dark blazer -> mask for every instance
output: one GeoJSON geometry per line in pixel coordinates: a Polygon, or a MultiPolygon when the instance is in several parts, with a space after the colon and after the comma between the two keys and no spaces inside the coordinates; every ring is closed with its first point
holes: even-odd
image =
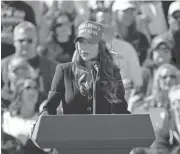
{"type": "MultiPolygon", "coordinates": [[[[61,100],[64,114],[92,114],[93,105],[92,92],[91,94],[90,92],[88,96],[83,96],[80,92],[78,88],[76,86],[72,70],[72,62],[61,64],[60,64],[56,67],[56,71],[52,82],[51,89],[49,93],[47,101],[44,107],[43,106],[43,111],[48,111],[49,115],[50,114],[56,115],[56,109],[59,105],[61,100]]],[[[122,82],[120,74],[116,79],[121,81],[119,84],[119,92],[118,90],[120,102],[116,104],[114,103],[110,103],[104,98],[104,94],[103,91],[99,90],[98,86],[97,85],[96,111],[97,114],[127,114],[131,113],[127,110],[127,103],[124,97],[124,88],[122,82]]],[[[101,80],[101,75],[100,77],[100,82],[101,80]]]]}

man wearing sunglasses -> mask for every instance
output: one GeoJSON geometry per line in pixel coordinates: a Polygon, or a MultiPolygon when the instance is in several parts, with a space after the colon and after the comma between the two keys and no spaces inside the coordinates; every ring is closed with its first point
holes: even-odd
{"type": "Polygon", "coordinates": [[[15,54],[9,56],[3,59],[1,63],[2,64],[1,67],[2,81],[1,88],[8,85],[9,84],[8,73],[8,67],[10,60],[11,62],[14,57],[20,57],[27,61],[34,69],[37,73],[38,71],[38,77],[39,83],[41,86],[41,92],[48,94],[48,92],[50,88],[52,80],[55,70],[56,66],[58,63],[54,61],[46,59],[37,55],[37,51],[36,50],[38,42],[37,30],[34,24],[31,23],[27,21],[24,21],[20,23],[14,28],[14,40],[15,54]]]}
{"type": "Polygon", "coordinates": [[[170,4],[168,12],[168,16],[169,30],[163,34],[160,35],[165,38],[168,42],[172,44],[173,48],[172,53],[172,59],[176,66],[180,69],[180,42],[179,44],[180,40],[180,1],[175,1],[170,4]]]}
{"type": "Polygon", "coordinates": [[[32,7],[24,1],[8,1],[2,0],[1,3],[1,59],[2,59],[14,53],[15,51],[13,44],[13,30],[16,25],[22,21],[27,21],[31,22],[36,25],[36,18],[35,13],[32,7]]]}

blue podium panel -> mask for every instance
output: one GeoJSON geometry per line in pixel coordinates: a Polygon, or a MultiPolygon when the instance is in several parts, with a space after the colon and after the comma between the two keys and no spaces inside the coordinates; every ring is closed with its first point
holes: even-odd
{"type": "Polygon", "coordinates": [[[76,149],[68,149],[66,150],[62,149],[64,150],[58,149],[54,149],[58,151],[56,152],[59,154],[129,154],[131,150],[132,149],[78,149],[80,150],[76,149]]]}
{"type": "Polygon", "coordinates": [[[155,139],[155,136],[149,114],[131,115],[117,115],[72,115],[50,116],[42,116],[39,120],[35,128],[32,138],[41,148],[56,148],[64,154],[69,152],[69,150],[72,151],[72,154],[81,154],[81,152],[90,153],[97,151],[98,154],[102,152],[104,154],[109,153],[113,153],[115,154],[121,151],[125,153],[128,151],[130,152],[132,148],[139,147],[148,147],[152,144],[155,139]]]}

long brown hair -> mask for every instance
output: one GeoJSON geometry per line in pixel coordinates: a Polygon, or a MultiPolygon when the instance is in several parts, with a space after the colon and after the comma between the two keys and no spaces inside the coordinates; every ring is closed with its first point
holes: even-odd
{"type": "MultiPolygon", "coordinates": [[[[100,64],[100,80],[99,84],[100,89],[105,93],[105,97],[108,101],[110,103],[119,103],[120,101],[118,98],[118,93],[119,83],[122,83],[121,78],[118,80],[117,81],[117,77],[120,76],[120,70],[114,63],[113,59],[113,55],[107,49],[104,41],[100,41],[99,44],[99,53],[97,59],[97,60],[100,64]]],[[[88,73],[88,72],[84,65],[84,61],[81,58],[76,44],[76,51],[72,61],[73,61],[73,68],[72,68],[74,75],[76,84],[79,89],[81,93],[81,94],[85,95],[89,92],[90,88],[91,87],[86,86],[87,80],[86,82],[86,77],[88,73]]],[[[89,85],[91,85],[92,81],[90,81],[89,85]]],[[[124,88],[123,85],[122,88],[124,88]]]]}

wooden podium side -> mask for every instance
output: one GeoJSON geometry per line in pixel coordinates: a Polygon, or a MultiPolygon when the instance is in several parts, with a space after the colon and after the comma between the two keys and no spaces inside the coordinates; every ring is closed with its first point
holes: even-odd
{"type": "Polygon", "coordinates": [[[64,154],[98,154],[129,154],[132,148],[139,147],[148,147],[152,144],[155,139],[154,131],[152,125],[149,114],[144,115],[139,115],[74,115],[52,116],[42,116],[37,124],[33,134],[32,139],[42,148],[56,148],[59,153],[64,154]]]}

